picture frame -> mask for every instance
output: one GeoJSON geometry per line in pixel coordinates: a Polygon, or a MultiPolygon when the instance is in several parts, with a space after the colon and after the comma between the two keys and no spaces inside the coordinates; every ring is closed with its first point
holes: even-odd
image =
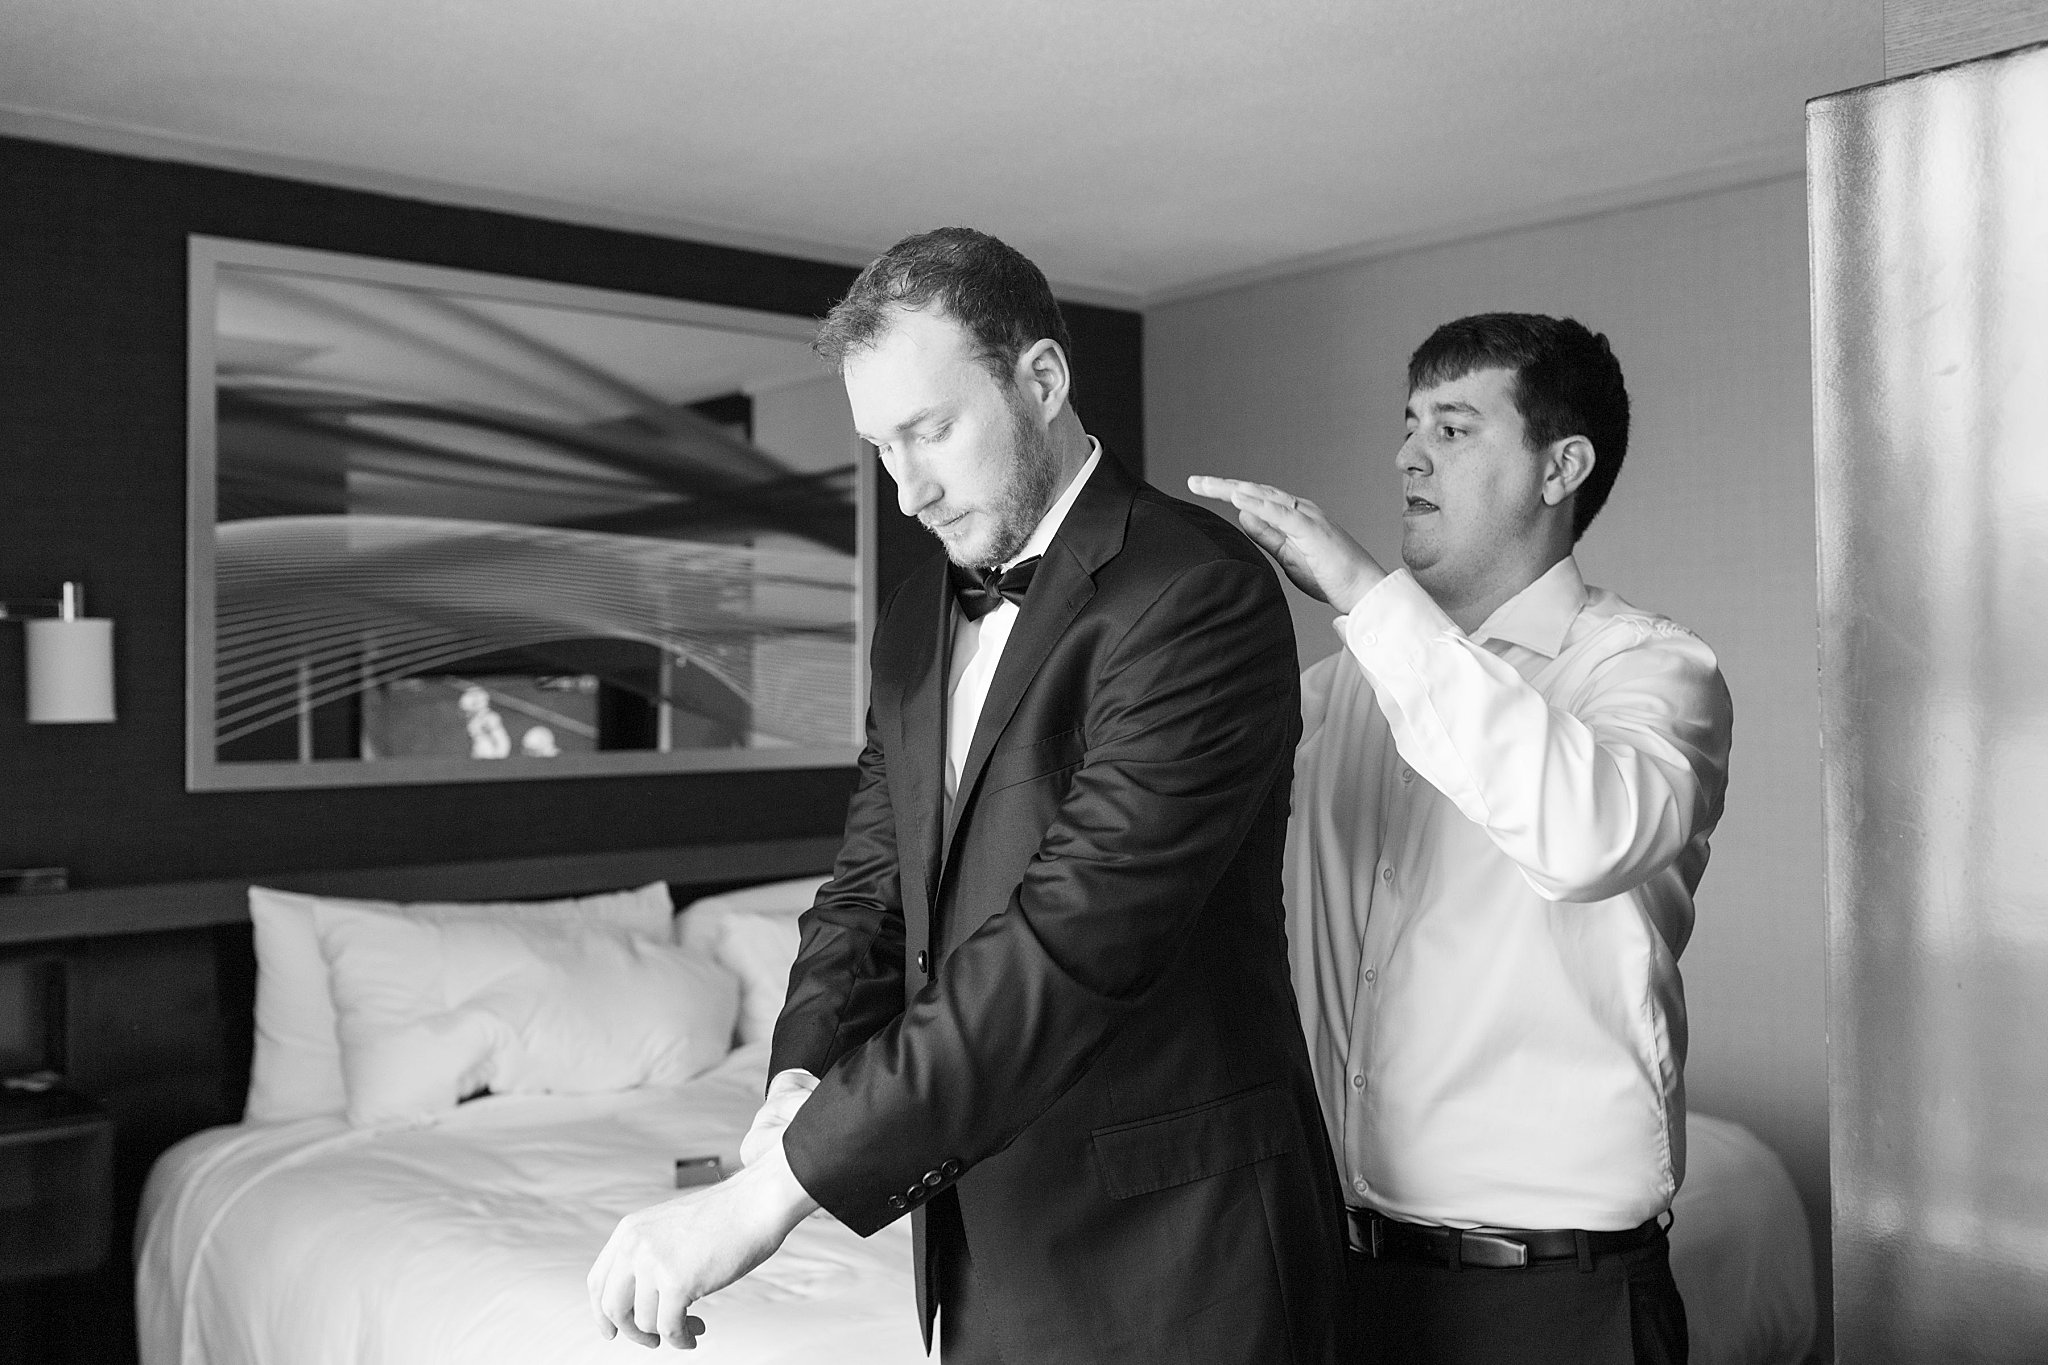
{"type": "Polygon", "coordinates": [[[371,257],[196,235],[189,239],[187,790],[223,791],[846,766],[857,758],[865,709],[865,647],[875,611],[874,458],[854,432],[837,375],[808,352],[812,318],[371,257]]]}

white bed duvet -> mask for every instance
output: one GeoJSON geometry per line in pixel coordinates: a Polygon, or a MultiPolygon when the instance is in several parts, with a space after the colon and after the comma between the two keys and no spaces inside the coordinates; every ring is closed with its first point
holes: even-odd
{"type": "MultiPolygon", "coordinates": [[[[687,1087],[588,1097],[492,1097],[465,1104],[429,1128],[351,1131],[337,1118],[211,1129],[170,1149],[150,1176],[138,1229],[138,1322],[142,1365],[552,1365],[648,1358],[640,1347],[602,1340],[586,1305],[583,1276],[620,1215],[668,1196],[675,1157],[719,1153],[730,1163],[762,1092],[766,1044],[742,1048],[687,1087]]],[[[1698,1115],[1689,1121],[1690,1172],[1674,1213],[1673,1264],[1690,1316],[1694,1365],[1794,1365],[1812,1343],[1814,1312],[1806,1223],[1783,1166],[1746,1128],[1698,1115]]],[[[829,1218],[813,1217],[757,1272],[698,1306],[709,1330],[695,1359],[706,1365],[906,1365],[926,1359],[914,1321],[907,1219],[863,1241],[829,1218]]]]}
{"type": "MultiPolygon", "coordinates": [[[[675,1157],[720,1153],[730,1165],[761,1096],[767,1045],[746,1046],[683,1088],[585,1097],[491,1097],[465,1104],[429,1128],[351,1131],[338,1117],[206,1130],[171,1149],[152,1172],[138,1225],[138,1331],[143,1365],[504,1365],[647,1359],[642,1347],[601,1339],[585,1299],[584,1276],[620,1215],[670,1196],[675,1157]]],[[[709,1329],[695,1358],[709,1365],[777,1365],[826,1360],[852,1365],[904,1365],[925,1360],[911,1299],[907,1221],[864,1241],[825,1217],[806,1219],[765,1267],[695,1309],[709,1329]]]]}
{"type": "Polygon", "coordinates": [[[1815,1339],[1816,1317],[1809,1226],[1788,1171],[1773,1151],[1745,1127],[1725,1119],[1692,1113],[1687,1119],[1687,1171],[1672,1211],[1671,1264],[1687,1310],[1691,1365],[1797,1365],[1806,1359],[1815,1339]]]}

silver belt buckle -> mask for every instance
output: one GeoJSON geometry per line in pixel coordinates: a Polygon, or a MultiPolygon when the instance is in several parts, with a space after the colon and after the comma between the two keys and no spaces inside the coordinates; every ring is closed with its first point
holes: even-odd
{"type": "Polygon", "coordinates": [[[1514,1238],[1492,1234],[1466,1231],[1458,1238],[1460,1261],[1488,1268],[1515,1268],[1527,1266],[1530,1252],[1526,1244],[1514,1238]],[[1484,1249],[1481,1255],[1472,1255],[1475,1247],[1484,1249]]]}

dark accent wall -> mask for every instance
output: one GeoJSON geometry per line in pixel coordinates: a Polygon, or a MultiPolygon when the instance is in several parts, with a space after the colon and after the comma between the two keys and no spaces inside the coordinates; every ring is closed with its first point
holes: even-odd
{"type": "MultiPolygon", "coordinates": [[[[17,626],[0,626],[0,866],[66,864],[76,886],[116,886],[257,873],[457,861],[837,833],[851,781],[850,769],[245,793],[186,793],[184,783],[187,236],[200,233],[819,316],[853,279],[850,267],[0,137],[0,599],[52,596],[63,579],[83,580],[92,612],[116,620],[118,723],[29,727],[23,717],[23,658],[17,626]]],[[[1090,429],[1134,468],[1142,468],[1141,318],[1130,312],[1069,304],[1079,407],[1090,429]]],[[[883,478],[880,556],[884,592],[931,542],[898,512],[883,478]]]]}

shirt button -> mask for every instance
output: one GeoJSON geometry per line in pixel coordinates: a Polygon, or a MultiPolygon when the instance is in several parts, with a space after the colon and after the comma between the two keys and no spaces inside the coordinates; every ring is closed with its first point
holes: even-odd
{"type": "Polygon", "coordinates": [[[1393,869],[1389,866],[1383,868],[1381,872],[1381,878],[1383,882],[1390,884],[1394,876],[1393,869]]]}
{"type": "Polygon", "coordinates": [[[1401,780],[1405,783],[1412,781],[1415,774],[1412,768],[1404,767],[1401,771],[1401,780]]]}
{"type": "Polygon", "coordinates": [[[1364,973],[1364,979],[1369,983],[1376,982],[1376,969],[1368,968],[1364,973]]]}
{"type": "Polygon", "coordinates": [[[1377,637],[1375,633],[1371,632],[1363,632],[1359,637],[1362,644],[1369,647],[1377,644],[1377,637]]]}
{"type": "Polygon", "coordinates": [[[1351,1079],[1352,1084],[1354,1089],[1363,1089],[1365,1082],[1365,1077],[1361,1074],[1354,1074],[1351,1079]]]}
{"type": "Polygon", "coordinates": [[[1368,1183],[1363,1177],[1353,1179],[1353,1188],[1361,1195],[1367,1193],[1368,1189],[1368,1183]]]}

